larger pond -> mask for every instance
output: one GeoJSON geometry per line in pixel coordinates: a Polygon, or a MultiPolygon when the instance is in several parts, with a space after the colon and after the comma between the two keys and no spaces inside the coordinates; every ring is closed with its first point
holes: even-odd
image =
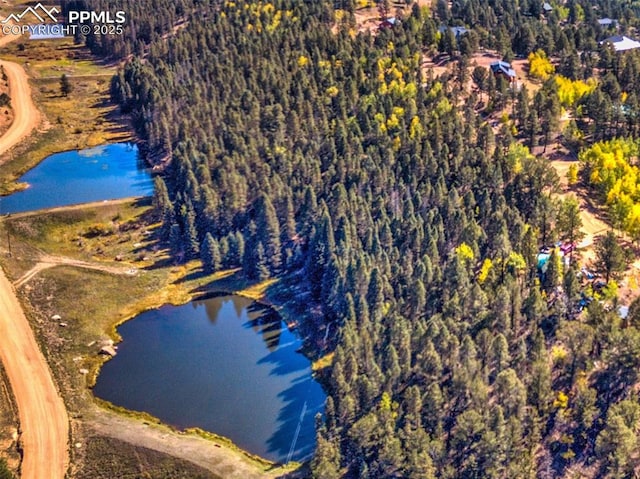
{"type": "Polygon", "coordinates": [[[148,412],[167,423],[180,428],[197,427],[228,437],[245,450],[277,462],[307,459],[315,449],[314,416],[323,409],[325,395],[319,384],[313,379],[309,360],[299,352],[301,341],[289,330],[275,311],[241,297],[224,295],[177,307],[169,306],[146,312],[123,324],[118,330],[123,339],[119,346],[117,356],[103,366],[94,390],[96,396],[129,409],[148,412]]]}
{"type": "Polygon", "coordinates": [[[6,214],[112,199],[150,195],[153,191],[153,182],[150,174],[140,160],[137,147],[132,144],[111,144],[90,149],[69,151],[51,155],[18,180],[29,185],[27,189],[0,199],[0,214],[6,214]]]}

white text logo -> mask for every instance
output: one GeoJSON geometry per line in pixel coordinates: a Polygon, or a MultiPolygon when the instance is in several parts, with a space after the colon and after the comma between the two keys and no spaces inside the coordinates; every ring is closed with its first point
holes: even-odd
{"type": "Polygon", "coordinates": [[[19,14],[11,14],[0,23],[5,24],[11,21],[16,23],[20,23],[24,17],[28,14],[30,14],[37,19],[40,23],[44,23],[47,17],[51,19],[52,21],[57,22],[55,15],[60,12],[57,7],[52,7],[48,9],[41,4],[43,3],[39,3],[34,7],[28,6],[24,11],[19,14]]]}

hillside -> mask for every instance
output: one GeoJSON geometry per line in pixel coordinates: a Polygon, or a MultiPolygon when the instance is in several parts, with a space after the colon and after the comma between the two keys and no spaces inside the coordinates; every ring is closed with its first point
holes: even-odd
{"type": "MultiPolygon", "coordinates": [[[[303,312],[298,324],[315,356],[333,358],[322,374],[329,394],[312,469],[316,478],[634,477],[640,467],[640,405],[637,389],[640,360],[640,310],[634,302],[625,320],[618,315],[617,283],[626,261],[620,238],[634,233],[608,210],[603,217],[614,230],[596,237],[590,253],[597,278],[591,281],[573,245],[581,239],[580,203],[557,198],[561,183],[548,157],[560,145],[583,158],[582,177],[575,171],[570,183],[581,183],[602,206],[610,200],[593,179],[586,152],[598,142],[624,137],[633,146],[624,150],[626,165],[637,168],[639,50],[619,53],[602,40],[618,32],[635,36],[640,10],[637,2],[572,0],[545,11],[539,1],[434,1],[431,9],[413,6],[395,23],[356,35],[356,3],[341,1],[339,22],[332,3],[288,1],[160,2],[122,1],[130,19],[125,36],[86,40],[99,54],[127,60],[111,84],[112,97],[130,118],[142,145],[163,174],[156,179],[155,208],[162,221],[163,238],[177,262],[200,258],[206,271],[240,267],[248,280],[281,279],[277,297],[303,312]],[[472,60],[486,50],[509,62],[521,57],[512,83],[508,71],[495,74],[472,60]],[[436,72],[423,66],[434,57],[448,66],[436,72]],[[603,27],[598,20],[607,17],[617,22],[603,27]]],[[[96,10],[109,2],[85,1],[96,10]]]]}

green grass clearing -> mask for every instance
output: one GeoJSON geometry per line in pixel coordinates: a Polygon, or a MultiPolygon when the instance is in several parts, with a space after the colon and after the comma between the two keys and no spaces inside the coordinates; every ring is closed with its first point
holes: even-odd
{"type": "Polygon", "coordinates": [[[90,147],[113,142],[131,141],[132,137],[125,120],[117,112],[117,108],[110,103],[109,89],[111,76],[117,71],[115,66],[105,64],[95,59],[85,47],[73,44],[73,39],[61,39],[37,41],[19,40],[9,44],[0,51],[3,58],[23,65],[31,79],[31,87],[35,102],[43,113],[45,117],[37,133],[32,134],[30,138],[0,158],[5,162],[0,172],[0,194],[5,195],[24,187],[14,182],[24,173],[48,156],[61,151],[90,147]],[[69,75],[73,90],[66,98],[60,94],[60,78],[63,73],[69,75]]]}

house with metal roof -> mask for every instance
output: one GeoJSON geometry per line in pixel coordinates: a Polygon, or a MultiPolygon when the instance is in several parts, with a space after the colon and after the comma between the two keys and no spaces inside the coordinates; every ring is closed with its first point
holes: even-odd
{"type": "Polygon", "coordinates": [[[497,61],[490,64],[490,68],[494,76],[503,76],[510,82],[515,81],[517,77],[515,70],[511,67],[510,63],[502,61],[497,61]]]}
{"type": "Polygon", "coordinates": [[[379,24],[378,28],[380,29],[391,28],[398,24],[399,22],[397,18],[396,17],[392,17],[386,19],[379,24]]]}
{"type": "Polygon", "coordinates": [[[598,24],[603,27],[608,27],[615,26],[619,23],[618,22],[617,20],[606,17],[597,20],[598,24]]]}
{"type": "Polygon", "coordinates": [[[459,26],[449,26],[441,25],[438,30],[441,34],[446,33],[447,29],[451,30],[455,37],[457,39],[468,32],[469,30],[467,28],[459,26]]]}
{"type": "Polygon", "coordinates": [[[615,35],[604,40],[599,44],[611,43],[613,46],[615,51],[617,52],[630,50],[640,48],[640,42],[637,41],[622,35],[615,35]]]}

